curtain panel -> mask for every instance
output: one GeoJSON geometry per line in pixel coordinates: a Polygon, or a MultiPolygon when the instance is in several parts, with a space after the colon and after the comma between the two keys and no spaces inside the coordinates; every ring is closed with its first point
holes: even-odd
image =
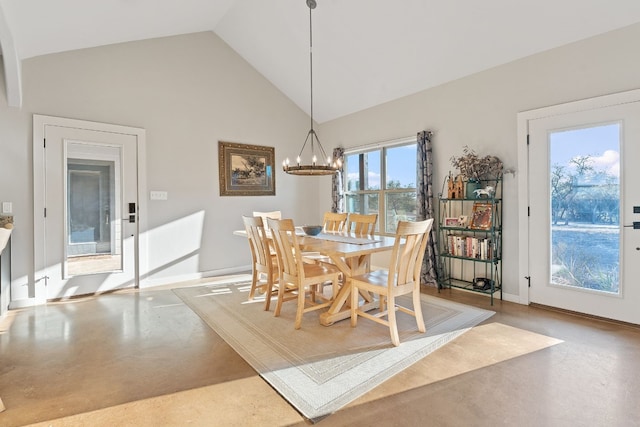
{"type": "Polygon", "coordinates": [[[344,191],[343,182],[344,160],[344,148],[338,147],[333,149],[333,158],[340,161],[340,168],[332,177],[332,206],[331,211],[335,213],[340,213],[344,212],[344,191]]]}
{"type": "MultiPolygon", "coordinates": [[[[420,131],[417,135],[417,202],[418,206],[417,219],[422,220],[434,218],[433,177],[433,163],[432,132],[428,131],[420,131]]],[[[434,226],[431,231],[429,241],[425,253],[421,274],[421,284],[428,284],[436,286],[439,274],[437,252],[437,234],[434,226]]]]}

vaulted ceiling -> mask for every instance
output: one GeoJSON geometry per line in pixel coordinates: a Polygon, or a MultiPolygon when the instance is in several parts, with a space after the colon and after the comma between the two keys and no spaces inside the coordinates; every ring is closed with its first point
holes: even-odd
{"type": "MultiPolygon", "coordinates": [[[[313,11],[313,40],[314,118],[320,122],[334,119],[536,53],[619,28],[640,22],[640,1],[635,0],[352,0],[317,0],[318,5],[313,11]]],[[[0,0],[0,36],[6,67],[12,67],[12,56],[17,66],[7,74],[8,85],[13,73],[19,73],[20,60],[41,55],[130,41],[212,30],[233,49],[308,114],[310,109],[309,54],[309,9],[304,0],[0,0]]]]}

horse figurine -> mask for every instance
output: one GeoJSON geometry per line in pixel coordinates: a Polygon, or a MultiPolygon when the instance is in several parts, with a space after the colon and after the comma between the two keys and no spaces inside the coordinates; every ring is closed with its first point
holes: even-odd
{"type": "Polygon", "coordinates": [[[495,190],[492,186],[486,186],[486,187],[482,189],[478,189],[474,190],[475,197],[479,199],[482,195],[486,195],[488,199],[492,196],[495,190]]]}

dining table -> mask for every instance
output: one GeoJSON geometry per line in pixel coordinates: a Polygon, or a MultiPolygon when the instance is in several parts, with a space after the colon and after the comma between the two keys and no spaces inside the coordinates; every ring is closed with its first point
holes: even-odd
{"type": "MultiPolygon", "coordinates": [[[[320,315],[320,323],[325,326],[329,326],[336,322],[350,317],[351,277],[367,272],[371,265],[371,258],[373,254],[392,250],[395,243],[395,237],[382,235],[357,235],[353,233],[339,232],[322,232],[314,236],[306,235],[302,229],[296,228],[296,234],[301,250],[319,253],[330,258],[331,262],[343,273],[343,283],[328,310],[320,315]]],[[[376,308],[378,304],[368,292],[361,292],[362,299],[361,308],[366,311],[376,308]]],[[[245,230],[234,231],[235,235],[246,236],[245,230]]]]}

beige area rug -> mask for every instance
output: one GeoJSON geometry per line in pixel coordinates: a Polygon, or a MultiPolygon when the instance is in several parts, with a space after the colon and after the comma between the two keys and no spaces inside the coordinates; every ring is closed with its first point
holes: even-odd
{"type": "MultiPolygon", "coordinates": [[[[348,320],[326,327],[319,324],[318,312],[306,313],[300,330],[294,330],[295,303],[285,303],[280,318],[263,310],[263,301],[247,302],[250,282],[214,284],[172,290],[233,348],[274,388],[303,415],[312,421],[316,421],[334,412],[449,342],[491,316],[494,312],[456,303],[428,295],[422,295],[422,306],[427,332],[423,334],[417,331],[414,318],[403,313],[398,314],[401,345],[397,348],[391,344],[388,329],[366,319],[360,319],[357,328],[352,328],[348,320]]],[[[406,298],[403,304],[411,304],[406,298]]]]}
{"type": "MultiPolygon", "coordinates": [[[[33,424],[29,427],[106,427],[132,425],[143,427],[190,425],[196,427],[239,426],[254,425],[287,426],[300,422],[300,415],[276,393],[260,377],[256,376],[229,382],[132,402],[112,407],[33,424]],[[251,410],[247,410],[248,401],[251,410]]],[[[351,407],[424,386],[478,369],[541,350],[563,341],[499,323],[488,323],[474,328],[447,345],[440,348],[346,406],[351,407]]]]}

